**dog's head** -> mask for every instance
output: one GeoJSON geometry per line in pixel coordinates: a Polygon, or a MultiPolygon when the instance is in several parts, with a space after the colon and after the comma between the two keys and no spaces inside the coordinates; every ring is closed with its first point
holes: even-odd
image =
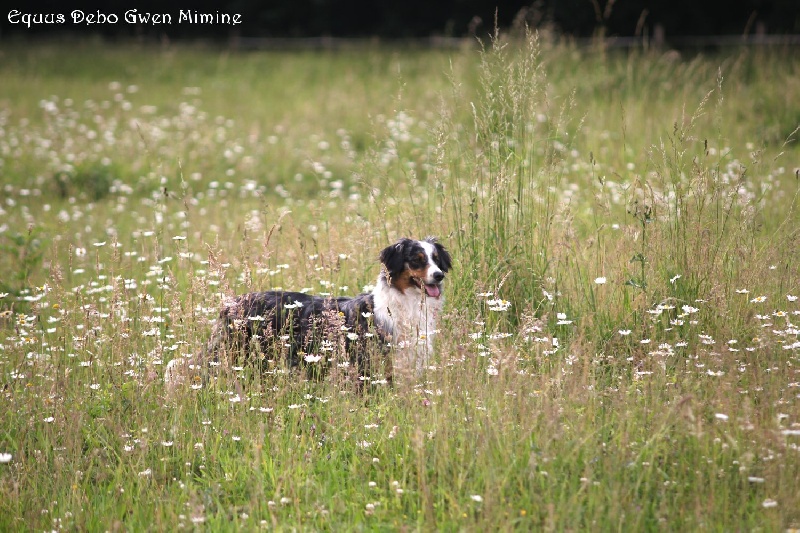
{"type": "Polygon", "coordinates": [[[408,290],[415,290],[424,291],[427,297],[436,298],[442,297],[442,283],[446,273],[452,268],[452,260],[446,249],[434,237],[429,237],[423,240],[416,240],[405,238],[386,248],[380,254],[380,260],[384,267],[388,284],[404,293],[408,290]]]}

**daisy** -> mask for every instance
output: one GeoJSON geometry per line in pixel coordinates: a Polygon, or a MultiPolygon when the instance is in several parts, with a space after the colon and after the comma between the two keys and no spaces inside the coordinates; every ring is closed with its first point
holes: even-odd
{"type": "Polygon", "coordinates": [[[503,312],[507,310],[511,306],[511,302],[501,299],[494,299],[490,300],[486,300],[490,311],[503,312]]]}
{"type": "Polygon", "coordinates": [[[557,325],[568,325],[572,323],[572,320],[567,320],[567,315],[564,313],[557,313],[557,317],[558,321],[557,320],[557,325]]]}

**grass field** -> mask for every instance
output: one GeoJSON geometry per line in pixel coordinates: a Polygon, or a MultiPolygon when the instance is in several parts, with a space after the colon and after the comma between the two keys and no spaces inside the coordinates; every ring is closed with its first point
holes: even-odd
{"type": "Polygon", "coordinates": [[[800,56],[793,49],[744,49],[704,55],[578,48],[525,37],[456,52],[371,47],[333,52],[233,52],[201,47],[0,42],[0,530],[407,530],[780,531],[800,528],[800,221],[796,205],[800,178],[800,56]],[[281,288],[352,295],[376,280],[378,251],[399,236],[438,235],[455,258],[434,363],[419,380],[374,386],[363,396],[336,380],[308,380],[276,363],[271,373],[255,377],[249,367],[167,395],[162,378],[167,361],[199,351],[224,297],[250,290],[281,288]]]}

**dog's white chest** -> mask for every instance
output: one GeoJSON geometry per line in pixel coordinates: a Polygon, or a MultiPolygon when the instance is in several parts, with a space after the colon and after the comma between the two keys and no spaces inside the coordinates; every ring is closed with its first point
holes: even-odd
{"type": "Polygon", "coordinates": [[[391,336],[394,349],[394,369],[396,373],[405,373],[420,374],[428,364],[432,353],[434,337],[437,331],[436,324],[443,308],[443,298],[428,298],[420,291],[408,290],[404,293],[386,287],[374,293],[376,322],[387,332],[391,332],[391,336]]]}

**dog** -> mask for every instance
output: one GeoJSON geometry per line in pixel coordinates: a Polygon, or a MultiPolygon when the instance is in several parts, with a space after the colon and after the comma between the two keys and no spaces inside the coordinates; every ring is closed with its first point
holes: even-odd
{"type": "Polygon", "coordinates": [[[323,361],[357,368],[360,382],[369,377],[373,355],[385,360],[385,372],[388,382],[396,376],[419,376],[429,364],[437,322],[444,306],[444,279],[453,266],[450,254],[433,236],[420,240],[402,238],[379,253],[381,268],[373,291],[353,297],[329,297],[282,291],[253,292],[236,297],[224,304],[207,345],[194,360],[174,359],[167,365],[165,380],[169,387],[184,382],[187,369],[196,371],[226,363],[232,365],[242,362],[242,358],[265,364],[283,356],[291,368],[323,361]]]}

